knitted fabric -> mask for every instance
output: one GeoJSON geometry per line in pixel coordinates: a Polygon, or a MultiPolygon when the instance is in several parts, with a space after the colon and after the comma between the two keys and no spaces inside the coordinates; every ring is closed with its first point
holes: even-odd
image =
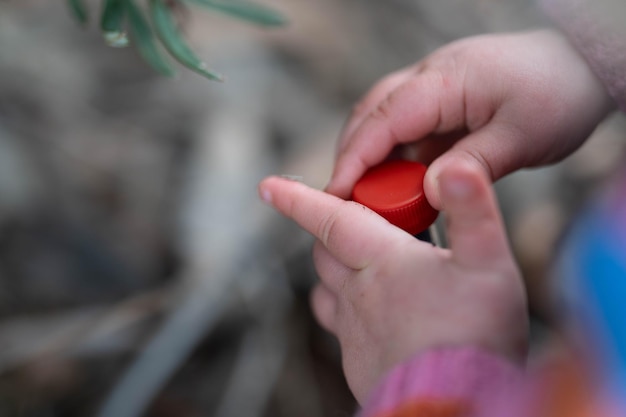
{"type": "Polygon", "coordinates": [[[626,22],[626,1],[619,0],[540,0],[540,4],[545,12],[560,28],[568,37],[577,50],[587,61],[594,72],[600,79],[621,110],[626,112],[626,22]]]}
{"type": "Polygon", "coordinates": [[[428,351],[418,355],[394,369],[373,393],[358,417],[469,417],[473,416],[488,417],[492,416],[505,417],[518,414],[500,414],[499,400],[509,400],[511,391],[519,391],[523,380],[522,371],[506,360],[474,348],[448,348],[428,351]]]}

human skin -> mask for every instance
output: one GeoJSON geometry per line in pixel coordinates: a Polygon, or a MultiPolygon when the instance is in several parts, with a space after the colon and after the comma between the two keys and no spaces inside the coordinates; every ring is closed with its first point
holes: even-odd
{"type": "Polygon", "coordinates": [[[558,161],[577,149],[614,106],[603,86],[582,58],[561,34],[548,30],[511,34],[484,35],[459,40],[441,48],[414,65],[389,75],[376,84],[355,107],[339,139],[335,168],[326,191],[342,198],[348,198],[354,185],[367,169],[385,160],[399,144],[417,147],[426,163],[434,159],[427,172],[424,185],[427,198],[433,207],[442,208],[437,183],[442,167],[453,161],[467,161],[481,167],[492,181],[521,168],[542,165],[558,161]]]}
{"type": "Polygon", "coordinates": [[[517,362],[524,361],[528,329],[525,294],[520,274],[511,254],[494,194],[488,177],[475,164],[464,163],[443,166],[438,191],[446,217],[449,249],[440,248],[418,240],[388,222],[366,207],[308,187],[301,183],[277,177],[266,178],[259,184],[259,194],[263,200],[315,236],[314,260],[320,281],[312,292],[311,301],[314,314],[321,325],[336,336],[340,343],[346,379],[357,400],[362,402],[373,387],[391,368],[414,355],[432,348],[458,346],[471,346],[483,349],[517,362]]]}

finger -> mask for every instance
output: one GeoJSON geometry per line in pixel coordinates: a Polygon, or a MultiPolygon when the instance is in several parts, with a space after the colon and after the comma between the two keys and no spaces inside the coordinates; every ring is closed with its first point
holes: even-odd
{"type": "Polygon", "coordinates": [[[338,153],[347,145],[347,139],[353,134],[355,129],[361,124],[368,114],[372,112],[380,102],[384,100],[390,93],[407,80],[415,73],[416,69],[413,67],[409,67],[390,74],[381,80],[358,102],[345,126],[338,142],[338,153]]]}
{"type": "Polygon", "coordinates": [[[407,80],[384,99],[370,112],[350,136],[337,158],[334,171],[327,189],[329,193],[345,198],[349,196],[354,185],[367,169],[382,162],[392,149],[397,145],[416,141],[432,133],[442,133],[457,130],[464,125],[464,102],[459,84],[435,71],[426,71],[407,80]]]}
{"type": "Polygon", "coordinates": [[[311,308],[315,318],[322,328],[334,334],[336,333],[336,319],[337,299],[335,295],[322,284],[318,284],[311,292],[310,297],[311,308]]]}
{"type": "Polygon", "coordinates": [[[303,228],[320,240],[333,256],[349,268],[358,270],[363,269],[376,257],[388,250],[394,245],[413,241],[410,235],[391,225],[381,217],[369,209],[357,203],[343,200],[327,193],[313,189],[301,183],[277,177],[270,177],[260,182],[259,191],[262,198],[284,215],[291,218],[303,228]]]}
{"type": "Polygon", "coordinates": [[[476,164],[463,161],[457,161],[442,167],[438,182],[442,205],[448,224],[447,233],[453,261],[464,268],[481,268],[502,261],[510,262],[510,251],[504,227],[490,180],[476,164]]]}
{"type": "Polygon", "coordinates": [[[441,209],[441,199],[439,195],[440,189],[437,184],[437,179],[441,174],[443,168],[458,163],[464,163],[481,168],[492,182],[517,169],[531,164],[529,150],[524,148],[526,142],[519,136],[519,132],[493,120],[490,124],[458,140],[451,148],[436,159],[428,168],[424,181],[424,190],[430,204],[437,209],[441,209]]]}

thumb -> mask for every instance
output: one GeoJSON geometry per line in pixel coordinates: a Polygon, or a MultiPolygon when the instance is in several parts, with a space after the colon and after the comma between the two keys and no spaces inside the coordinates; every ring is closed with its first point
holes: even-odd
{"type": "Polygon", "coordinates": [[[425,193],[430,204],[437,209],[441,209],[441,200],[437,179],[441,174],[443,168],[453,164],[464,163],[473,166],[482,170],[492,182],[515,170],[529,165],[533,158],[532,151],[518,135],[514,130],[499,123],[493,122],[488,126],[476,131],[457,141],[454,145],[435,160],[429,167],[424,180],[425,193]]]}
{"type": "Polygon", "coordinates": [[[476,164],[472,164],[465,161],[456,161],[456,164],[447,164],[441,167],[440,175],[437,179],[442,208],[446,215],[447,227],[447,235],[454,260],[463,267],[479,269],[502,260],[510,261],[511,255],[504,226],[500,214],[494,192],[489,179],[482,169],[478,168],[476,164]]]}

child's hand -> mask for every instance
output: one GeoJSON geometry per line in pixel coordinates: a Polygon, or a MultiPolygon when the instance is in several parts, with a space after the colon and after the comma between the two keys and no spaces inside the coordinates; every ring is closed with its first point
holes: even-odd
{"type": "Polygon", "coordinates": [[[322,281],[312,293],[312,305],[315,315],[322,326],[337,336],[340,342],[346,378],[357,399],[362,401],[376,382],[392,367],[412,355],[425,349],[442,346],[478,346],[516,360],[523,359],[527,338],[527,320],[525,294],[519,273],[510,251],[494,196],[488,179],[480,169],[466,163],[443,167],[439,182],[441,202],[449,223],[447,233],[451,249],[442,249],[416,239],[358,203],[346,201],[296,182],[273,177],[264,180],[258,189],[262,198],[318,238],[314,251],[315,266],[322,281]]]}
{"type": "Polygon", "coordinates": [[[367,169],[382,162],[397,144],[424,143],[431,149],[422,151],[438,155],[456,139],[456,144],[431,165],[425,179],[425,191],[430,204],[437,208],[441,208],[436,181],[446,160],[469,160],[481,166],[493,181],[517,169],[558,161],[576,149],[586,139],[612,106],[609,96],[583,60],[564,38],[551,30],[518,34],[477,36],[456,42],[442,48],[415,65],[384,78],[357,105],[340,138],[335,170],[326,191],[347,199],[355,183],[367,169]]]}

